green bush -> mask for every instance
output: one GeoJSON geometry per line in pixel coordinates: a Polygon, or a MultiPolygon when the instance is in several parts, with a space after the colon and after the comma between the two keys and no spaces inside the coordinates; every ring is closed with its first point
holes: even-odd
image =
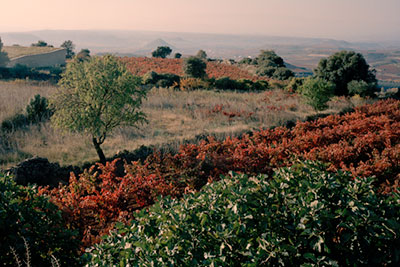
{"type": "Polygon", "coordinates": [[[314,110],[319,111],[323,110],[327,108],[327,103],[334,94],[335,86],[333,83],[320,78],[307,78],[303,83],[301,87],[301,93],[306,100],[307,104],[309,104],[314,110]]]}
{"type": "Polygon", "coordinates": [[[279,67],[281,68],[276,68],[272,76],[272,78],[280,80],[286,80],[292,77],[294,77],[294,72],[289,69],[285,67],[279,67]]]}
{"type": "Polygon", "coordinates": [[[191,78],[205,78],[207,65],[205,61],[199,58],[195,57],[191,57],[184,59],[182,68],[185,75],[191,78]]]}
{"type": "Polygon", "coordinates": [[[11,252],[10,247],[14,248],[18,255],[24,255],[25,251],[24,237],[29,245],[31,257],[31,266],[50,266],[51,260],[51,255],[55,256],[63,266],[72,266],[77,265],[79,241],[76,239],[78,233],[68,230],[61,215],[61,211],[53,204],[49,202],[46,198],[37,196],[37,192],[35,188],[21,186],[17,185],[11,178],[0,173],[0,265],[5,266],[15,266],[15,262],[11,252]]]}
{"type": "Polygon", "coordinates": [[[305,78],[298,78],[295,77],[291,78],[288,84],[285,89],[288,91],[295,92],[299,91],[305,80],[305,78]]]}
{"type": "Polygon", "coordinates": [[[117,230],[83,256],[91,266],[109,266],[116,265],[125,266],[129,263],[133,266],[296,266],[323,265],[321,266],[392,265],[400,264],[400,198],[398,194],[391,196],[378,195],[372,185],[373,179],[369,178],[355,179],[344,172],[328,173],[324,165],[311,162],[299,162],[289,168],[284,168],[275,172],[273,180],[261,174],[257,177],[248,177],[244,175],[235,175],[206,186],[199,193],[187,195],[180,201],[167,198],[161,200],[148,210],[142,210],[130,226],[118,224],[117,230]]]}
{"type": "Polygon", "coordinates": [[[168,73],[164,74],[159,74],[153,71],[150,71],[143,76],[143,83],[147,85],[155,85],[158,87],[170,87],[175,85],[179,85],[180,79],[181,78],[177,75],[168,73]]]}
{"type": "Polygon", "coordinates": [[[159,74],[154,71],[151,71],[147,72],[147,73],[143,75],[142,80],[143,84],[155,84],[159,79],[159,74]]]}
{"type": "Polygon", "coordinates": [[[268,82],[266,81],[261,80],[254,82],[250,80],[246,79],[233,80],[228,77],[221,77],[223,78],[215,79],[208,79],[212,87],[222,90],[238,90],[243,91],[256,90],[256,91],[269,89],[268,88],[268,82]]]}
{"type": "Polygon", "coordinates": [[[42,97],[38,94],[37,94],[30,100],[29,104],[26,108],[26,116],[29,122],[34,123],[49,119],[52,114],[52,112],[49,106],[47,98],[43,97],[42,97]]]}
{"type": "Polygon", "coordinates": [[[269,89],[269,83],[267,81],[261,80],[259,80],[255,82],[254,83],[252,86],[253,90],[265,90],[269,89]]]}
{"type": "Polygon", "coordinates": [[[275,71],[276,71],[276,67],[265,65],[261,65],[260,67],[259,65],[256,71],[256,74],[260,76],[272,77],[275,71]]]}
{"type": "Polygon", "coordinates": [[[238,82],[229,78],[230,77],[221,77],[223,78],[216,79],[214,84],[217,89],[228,90],[240,89],[239,86],[238,82]]]}
{"type": "Polygon", "coordinates": [[[11,132],[18,129],[25,127],[29,124],[29,122],[27,118],[24,114],[17,113],[17,114],[7,118],[1,122],[1,131],[7,132],[11,132]]]}
{"type": "Polygon", "coordinates": [[[376,86],[376,84],[369,84],[366,82],[362,80],[360,81],[353,80],[347,84],[348,91],[350,95],[359,95],[363,97],[368,96],[374,96],[375,92],[377,91],[376,86]]]}
{"type": "Polygon", "coordinates": [[[158,74],[158,81],[156,82],[156,86],[158,87],[162,87],[166,88],[167,87],[171,87],[175,85],[179,85],[180,79],[181,78],[177,75],[173,74],[166,73],[168,74],[158,74]]]}

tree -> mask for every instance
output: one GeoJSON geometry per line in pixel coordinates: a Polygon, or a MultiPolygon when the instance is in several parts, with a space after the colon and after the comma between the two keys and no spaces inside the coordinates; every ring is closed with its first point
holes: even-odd
{"type": "Polygon", "coordinates": [[[294,77],[294,72],[285,67],[278,67],[280,68],[276,68],[272,76],[272,78],[280,80],[286,80],[292,77],[294,77]]]}
{"type": "Polygon", "coordinates": [[[94,146],[101,162],[105,163],[106,158],[100,146],[103,144],[107,136],[111,133],[114,128],[121,126],[136,126],[137,124],[146,122],[145,115],[139,109],[146,92],[139,88],[140,80],[136,78],[129,72],[124,64],[115,57],[110,55],[100,57],[93,57],[84,61],[80,61],[76,59],[68,63],[60,81],[59,80],[60,89],[50,100],[54,113],[51,119],[54,126],[69,131],[87,134],[91,137],[94,146]]]}
{"type": "Polygon", "coordinates": [[[201,59],[205,60],[207,59],[207,55],[205,51],[203,50],[199,50],[196,55],[196,57],[200,58],[201,59]]]}
{"type": "Polygon", "coordinates": [[[257,68],[256,72],[258,75],[276,79],[281,80],[285,80],[291,78],[289,77],[294,77],[294,73],[285,66],[284,60],[273,51],[271,50],[261,50],[260,55],[252,62],[256,62],[257,68]]]}
{"type": "Polygon", "coordinates": [[[70,59],[71,58],[76,54],[74,52],[75,46],[71,40],[67,40],[62,43],[61,47],[66,49],[66,58],[70,59]]]}
{"type": "Polygon", "coordinates": [[[333,82],[336,86],[335,95],[349,95],[348,83],[354,80],[359,81],[364,81],[369,84],[371,88],[375,88],[377,83],[375,75],[375,71],[369,69],[370,67],[367,63],[362,54],[351,51],[341,51],[331,55],[328,59],[323,59],[319,62],[318,66],[314,71],[316,77],[324,79],[333,82]]]}
{"type": "Polygon", "coordinates": [[[277,68],[281,67],[285,67],[284,62],[285,61],[272,50],[261,50],[260,54],[256,59],[258,65],[260,66],[269,67],[273,67],[277,68]]]}
{"type": "Polygon", "coordinates": [[[182,57],[182,54],[180,53],[175,53],[174,58],[178,58],[178,59],[182,57]]]}
{"type": "Polygon", "coordinates": [[[206,68],[207,66],[205,62],[201,59],[197,57],[190,57],[184,60],[183,69],[184,72],[187,76],[195,78],[204,78],[206,74],[206,68]]]}
{"type": "Polygon", "coordinates": [[[44,40],[40,40],[36,43],[32,43],[31,46],[34,47],[46,47],[48,46],[47,42],[43,41],[44,40]]]}
{"type": "Polygon", "coordinates": [[[88,49],[81,49],[81,50],[76,56],[77,60],[82,61],[84,61],[90,59],[91,55],[90,57],[90,50],[88,49]]]}
{"type": "Polygon", "coordinates": [[[327,103],[334,94],[335,86],[333,83],[320,78],[307,78],[301,87],[301,93],[306,100],[307,104],[314,108],[314,110],[319,111],[323,110],[327,108],[327,103]]]}
{"type": "Polygon", "coordinates": [[[158,46],[156,50],[152,52],[152,56],[154,57],[165,58],[169,55],[170,55],[172,51],[170,47],[166,46],[158,46]]]}
{"type": "Polygon", "coordinates": [[[9,61],[8,54],[6,52],[2,51],[3,45],[1,38],[0,39],[0,67],[5,67],[9,61]]]}
{"type": "Polygon", "coordinates": [[[359,95],[363,97],[368,96],[373,96],[376,91],[376,86],[367,83],[367,82],[360,80],[362,81],[355,81],[353,80],[347,84],[348,91],[350,95],[359,95]]]}

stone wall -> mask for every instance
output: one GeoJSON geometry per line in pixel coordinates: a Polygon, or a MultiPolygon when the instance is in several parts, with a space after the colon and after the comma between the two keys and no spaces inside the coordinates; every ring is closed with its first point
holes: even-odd
{"type": "Polygon", "coordinates": [[[13,67],[18,64],[25,65],[29,67],[48,67],[57,65],[61,65],[65,64],[66,56],[66,49],[60,49],[46,53],[32,55],[28,55],[15,58],[11,59],[7,66],[8,67],[13,67]]]}

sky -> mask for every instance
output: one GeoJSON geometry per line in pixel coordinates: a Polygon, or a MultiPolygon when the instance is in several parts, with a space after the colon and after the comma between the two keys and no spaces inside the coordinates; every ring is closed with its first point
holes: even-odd
{"type": "Polygon", "coordinates": [[[0,32],[26,31],[47,29],[84,30],[111,30],[109,29],[179,32],[192,32],[283,36],[331,38],[352,41],[379,41],[400,40],[400,0],[66,0],[0,0],[0,32]]]}

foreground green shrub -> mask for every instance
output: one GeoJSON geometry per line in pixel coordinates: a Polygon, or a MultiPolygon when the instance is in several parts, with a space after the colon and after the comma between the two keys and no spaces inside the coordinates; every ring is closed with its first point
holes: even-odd
{"type": "Polygon", "coordinates": [[[24,114],[18,113],[7,118],[1,122],[1,126],[0,127],[1,131],[7,132],[11,132],[18,129],[25,127],[29,124],[29,122],[27,118],[24,114]]]}
{"type": "Polygon", "coordinates": [[[376,86],[376,84],[369,84],[366,82],[362,80],[361,81],[353,80],[347,84],[348,91],[350,95],[359,95],[362,97],[370,96],[370,97],[374,96],[376,91],[377,91],[376,86]]]}
{"type": "Polygon", "coordinates": [[[37,191],[33,188],[20,186],[15,184],[11,177],[0,174],[0,266],[15,266],[16,264],[10,248],[13,247],[18,255],[24,255],[26,250],[25,238],[30,250],[30,258],[31,266],[51,266],[51,254],[58,259],[63,266],[73,266],[78,264],[77,257],[79,242],[76,238],[77,233],[68,230],[61,215],[61,213],[55,205],[50,203],[46,198],[37,196],[37,191]]]}
{"type": "Polygon", "coordinates": [[[180,79],[179,75],[171,74],[172,73],[159,74],[153,71],[150,71],[143,76],[143,83],[147,85],[155,85],[158,87],[171,87],[177,85],[179,85],[180,79]]]}
{"type": "Polygon", "coordinates": [[[30,101],[26,108],[26,116],[29,122],[34,123],[36,123],[44,120],[48,120],[52,114],[52,112],[50,108],[49,107],[48,101],[46,97],[42,97],[38,94],[36,94],[30,101]]]}
{"type": "Polygon", "coordinates": [[[300,88],[302,96],[305,98],[307,104],[311,106],[315,111],[322,111],[328,107],[327,103],[330,99],[330,98],[334,96],[335,85],[333,83],[320,78],[309,78],[305,80],[300,88]]]}
{"type": "Polygon", "coordinates": [[[300,162],[289,168],[284,168],[275,172],[273,180],[263,175],[249,178],[245,175],[235,175],[207,186],[199,193],[187,195],[180,201],[167,198],[160,201],[147,211],[142,209],[131,226],[118,225],[116,231],[85,255],[90,265],[110,266],[114,264],[124,266],[129,263],[133,266],[269,266],[283,265],[288,266],[313,265],[338,266],[398,264],[400,260],[400,199],[398,193],[390,197],[376,194],[372,185],[373,179],[369,178],[355,180],[347,174],[340,172],[334,174],[328,173],[323,165],[310,162],[300,162]]]}

